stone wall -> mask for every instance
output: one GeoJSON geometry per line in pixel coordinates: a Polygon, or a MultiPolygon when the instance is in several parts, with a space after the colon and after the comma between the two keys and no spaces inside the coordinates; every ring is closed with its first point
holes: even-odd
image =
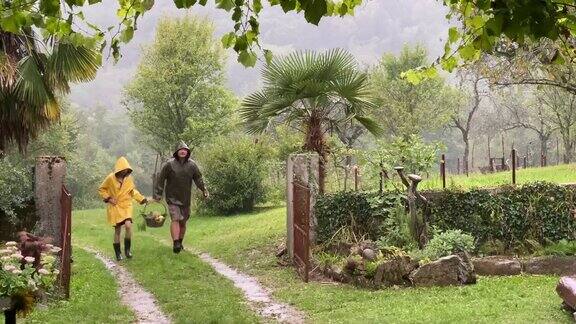
{"type": "Polygon", "coordinates": [[[39,219],[35,233],[40,236],[51,237],[54,245],[61,246],[61,211],[62,209],[60,201],[62,190],[64,184],[66,171],[66,162],[64,158],[60,157],[53,157],[44,156],[36,158],[36,165],[34,175],[35,180],[34,191],[36,211],[39,219]]]}

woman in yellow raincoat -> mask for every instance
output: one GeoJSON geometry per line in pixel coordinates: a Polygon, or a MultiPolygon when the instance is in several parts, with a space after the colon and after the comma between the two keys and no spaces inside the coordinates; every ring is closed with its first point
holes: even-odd
{"type": "Polygon", "coordinates": [[[147,200],[135,187],[134,181],[130,175],[133,172],[126,158],[120,157],[115,165],[114,172],[109,174],[102,183],[98,191],[104,202],[107,203],[107,219],[109,224],[113,225],[115,230],[114,237],[114,248],[117,261],[122,260],[120,241],[121,229],[123,225],[125,229],[124,243],[125,245],[125,254],[127,258],[132,258],[131,249],[132,221],[132,198],[141,204],[145,204],[147,200]]]}

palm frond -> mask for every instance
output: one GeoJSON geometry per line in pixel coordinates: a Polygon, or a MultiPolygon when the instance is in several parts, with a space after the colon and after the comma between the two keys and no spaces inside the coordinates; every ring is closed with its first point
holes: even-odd
{"type": "Polygon", "coordinates": [[[354,119],[355,119],[367,130],[371,133],[376,136],[381,136],[384,132],[384,131],[380,125],[373,119],[368,117],[360,116],[355,116],[354,119]]]}
{"type": "MultiPolygon", "coordinates": [[[[283,58],[276,58],[262,70],[264,85],[261,90],[245,98],[242,104],[241,115],[250,130],[254,132],[264,131],[272,121],[279,119],[292,122],[306,122],[310,116],[322,116],[327,124],[336,124],[340,122],[347,122],[356,117],[362,118],[373,107],[367,73],[361,72],[352,54],[342,49],[334,49],[321,53],[306,51],[295,52],[283,58]]],[[[362,124],[366,124],[372,131],[377,132],[377,127],[367,119],[363,119],[362,124]]]]}

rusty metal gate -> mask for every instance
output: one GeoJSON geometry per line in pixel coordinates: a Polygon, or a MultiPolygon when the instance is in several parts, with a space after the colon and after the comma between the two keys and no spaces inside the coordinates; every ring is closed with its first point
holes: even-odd
{"type": "Polygon", "coordinates": [[[309,270],[310,228],[310,189],[307,184],[304,183],[295,179],[293,183],[293,201],[292,205],[293,211],[293,240],[294,262],[299,274],[305,282],[308,282],[309,270]]]}
{"type": "Polygon", "coordinates": [[[63,187],[62,185],[60,203],[61,201],[61,266],[59,278],[60,285],[62,288],[65,296],[68,300],[70,294],[71,258],[71,225],[72,203],[72,197],[64,185],[63,187]]]}

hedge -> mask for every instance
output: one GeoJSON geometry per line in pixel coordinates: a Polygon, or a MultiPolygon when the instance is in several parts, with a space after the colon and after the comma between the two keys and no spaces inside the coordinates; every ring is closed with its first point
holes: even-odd
{"type": "MultiPolygon", "coordinates": [[[[478,245],[491,240],[499,240],[508,247],[512,246],[517,242],[532,240],[544,244],[564,239],[575,240],[576,220],[573,213],[576,207],[575,200],[576,191],[574,187],[542,182],[537,182],[515,187],[502,187],[495,191],[479,189],[464,191],[445,190],[441,192],[425,193],[429,198],[431,205],[431,214],[430,225],[442,230],[459,229],[475,238],[478,245]]],[[[317,220],[317,236],[320,243],[330,238],[346,224],[354,229],[355,234],[374,240],[383,234],[382,225],[390,213],[391,207],[402,196],[392,193],[379,194],[368,192],[343,192],[320,197],[315,208],[317,220]]]]}
{"type": "Polygon", "coordinates": [[[339,192],[339,193],[323,195],[318,198],[315,207],[315,211],[317,222],[316,233],[318,242],[324,242],[331,239],[337,232],[343,228],[350,228],[359,238],[364,237],[372,240],[376,240],[380,237],[383,223],[388,217],[393,208],[398,204],[398,196],[394,195],[381,195],[377,193],[367,192],[339,192]]]}

